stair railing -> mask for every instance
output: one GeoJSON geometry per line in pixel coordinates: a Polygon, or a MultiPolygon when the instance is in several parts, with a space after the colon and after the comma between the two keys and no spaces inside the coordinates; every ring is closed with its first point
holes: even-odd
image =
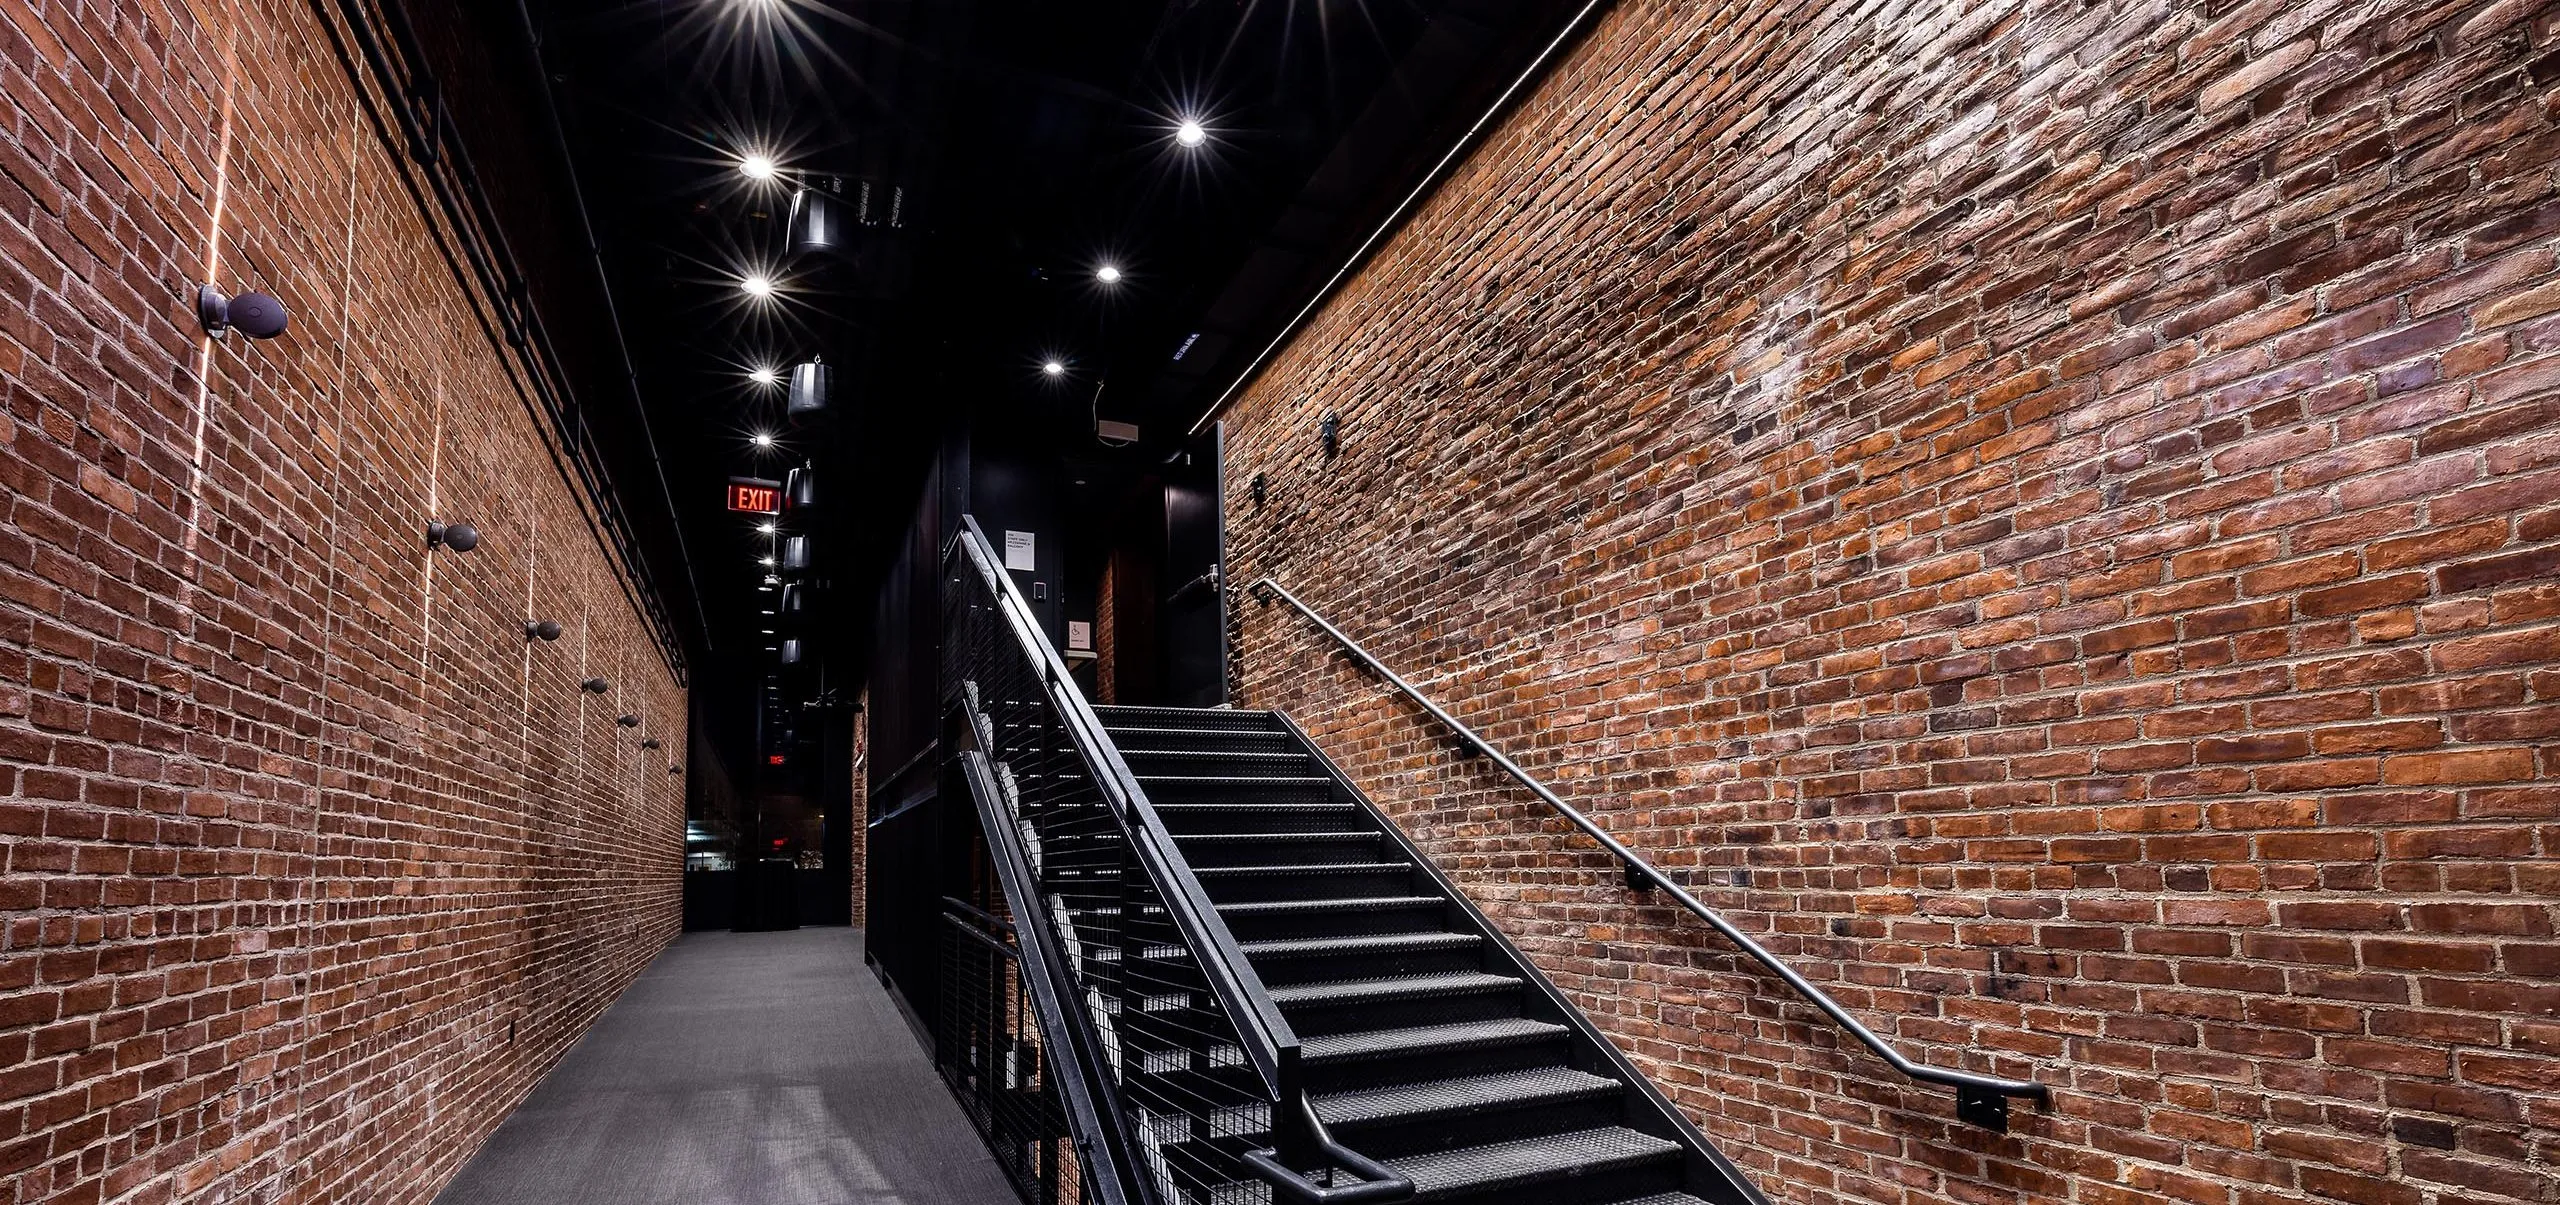
{"type": "MultiPolygon", "coordinates": [[[[954,923],[954,913],[974,925],[955,925],[955,931],[990,945],[1016,967],[1019,985],[1031,1002],[1041,1038],[1042,1080],[1053,1088],[1076,1153],[1090,1205],[1138,1205],[1146,1200],[1127,1121],[1109,1090],[1109,1062],[1079,1003],[1080,994],[1046,925],[1013,925],[946,896],[944,921],[954,923]],[[1011,945],[999,940],[999,934],[1013,936],[1011,945]]],[[[985,754],[971,748],[959,754],[959,778],[976,806],[1001,895],[1013,916],[1034,915],[1041,902],[1014,829],[1003,821],[997,775],[985,754]]],[[[1008,1172],[1021,1162],[1019,1135],[1005,1135],[1008,1172]]],[[[940,1006],[947,1013],[958,1011],[947,998],[940,1006]]],[[[950,1059],[954,1052],[940,1051],[938,1057],[950,1059]]]]}
{"type": "MultiPolygon", "coordinates": [[[[966,516],[945,555],[945,688],[972,728],[966,743],[985,753],[1007,812],[1027,825],[1019,855],[1036,878],[1055,952],[1079,987],[1125,1105],[1122,1113],[1161,1198],[1183,1200],[1214,1197],[1218,1177],[1239,1172],[1265,1181],[1284,1199],[1316,1205],[1359,1205],[1411,1196],[1410,1179],[1336,1142],[1308,1099],[1300,1069],[1300,1042],[1256,973],[973,517],[966,516]],[[1251,1096],[1230,1080],[1229,1051],[1254,1077],[1251,1096]],[[1271,1146],[1249,1145],[1242,1136],[1267,1126],[1271,1146]],[[1350,1170],[1359,1182],[1332,1184],[1334,1168],[1350,1170]]],[[[1052,942],[1023,941],[1025,952],[1052,949],[1052,942]]]]}
{"type": "Polygon", "coordinates": [[[1267,577],[1255,582],[1253,592],[1267,600],[1276,596],[1332,637],[1342,648],[1604,848],[1622,864],[1629,888],[1640,891],[1661,889],[1686,910],[1708,924],[1895,1069],[1912,1079],[1955,1087],[1960,1119],[2002,1133],[2008,1129],[2008,1098],[2017,1097],[2043,1103],[2050,1095],[2046,1085],[1915,1063],[1859,1021],[1828,994],[1571,805],[1276,581],[1267,577]]]}

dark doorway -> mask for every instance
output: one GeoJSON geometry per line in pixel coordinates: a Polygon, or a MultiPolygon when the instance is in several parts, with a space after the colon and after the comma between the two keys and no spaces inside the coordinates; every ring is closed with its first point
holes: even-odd
{"type": "Polygon", "coordinates": [[[1167,467],[1163,490],[1165,549],[1161,579],[1168,589],[1161,612],[1167,702],[1179,706],[1207,707],[1227,704],[1226,600],[1229,586],[1224,579],[1221,448],[1223,423],[1188,445],[1167,467]]]}

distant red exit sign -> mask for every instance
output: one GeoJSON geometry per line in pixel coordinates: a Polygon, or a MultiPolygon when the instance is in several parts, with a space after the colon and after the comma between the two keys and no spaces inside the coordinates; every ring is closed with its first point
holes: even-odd
{"type": "Polygon", "coordinates": [[[729,511],[777,515],[782,511],[780,482],[748,478],[730,478],[727,485],[726,504],[729,511]]]}

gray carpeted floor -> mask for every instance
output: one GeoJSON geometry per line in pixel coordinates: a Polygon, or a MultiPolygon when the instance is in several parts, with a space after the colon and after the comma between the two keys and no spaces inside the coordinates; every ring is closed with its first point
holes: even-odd
{"type": "Polygon", "coordinates": [[[438,1199],[438,1205],[890,1205],[1005,1205],[1017,1199],[932,1068],[928,1054],[861,958],[861,933],[839,928],[751,934],[689,933],[659,957],[498,1130],[438,1199]]]}

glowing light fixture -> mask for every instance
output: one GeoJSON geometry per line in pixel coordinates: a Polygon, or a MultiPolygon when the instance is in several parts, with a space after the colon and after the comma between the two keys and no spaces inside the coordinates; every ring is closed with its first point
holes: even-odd
{"type": "Polygon", "coordinates": [[[776,285],[770,277],[760,273],[746,275],[740,282],[741,291],[750,298],[761,301],[770,299],[776,294],[776,285]]]}
{"type": "Polygon", "coordinates": [[[770,433],[758,432],[751,437],[751,441],[757,449],[771,449],[775,444],[775,439],[770,433]]]}
{"type": "Polygon", "coordinates": [[[749,152],[740,158],[738,169],[747,179],[760,183],[773,181],[778,175],[778,165],[771,156],[758,152],[749,152]]]}
{"type": "Polygon", "coordinates": [[[771,535],[776,533],[777,529],[776,525],[771,523],[766,523],[757,525],[756,530],[759,534],[771,535]]]}
{"type": "Polygon", "coordinates": [[[1047,376],[1054,378],[1063,376],[1066,370],[1066,366],[1062,361],[1055,359],[1049,359],[1043,363],[1041,371],[1047,376]]]}
{"type": "Polygon", "coordinates": [[[758,386],[770,387],[779,383],[781,379],[779,372],[770,366],[759,366],[748,373],[749,379],[758,386]]]}
{"type": "Polygon", "coordinates": [[[1123,272],[1115,265],[1106,262],[1097,269],[1096,278],[1101,284],[1110,285],[1120,282],[1123,278],[1123,272]]]}
{"type": "Polygon", "coordinates": [[[759,558],[759,564],[768,567],[776,566],[776,558],[768,556],[768,557],[759,558]]]}
{"type": "Polygon", "coordinates": [[[1197,119],[1184,118],[1177,124],[1174,136],[1177,143],[1186,148],[1196,148],[1202,146],[1207,138],[1207,130],[1197,119]]]}

